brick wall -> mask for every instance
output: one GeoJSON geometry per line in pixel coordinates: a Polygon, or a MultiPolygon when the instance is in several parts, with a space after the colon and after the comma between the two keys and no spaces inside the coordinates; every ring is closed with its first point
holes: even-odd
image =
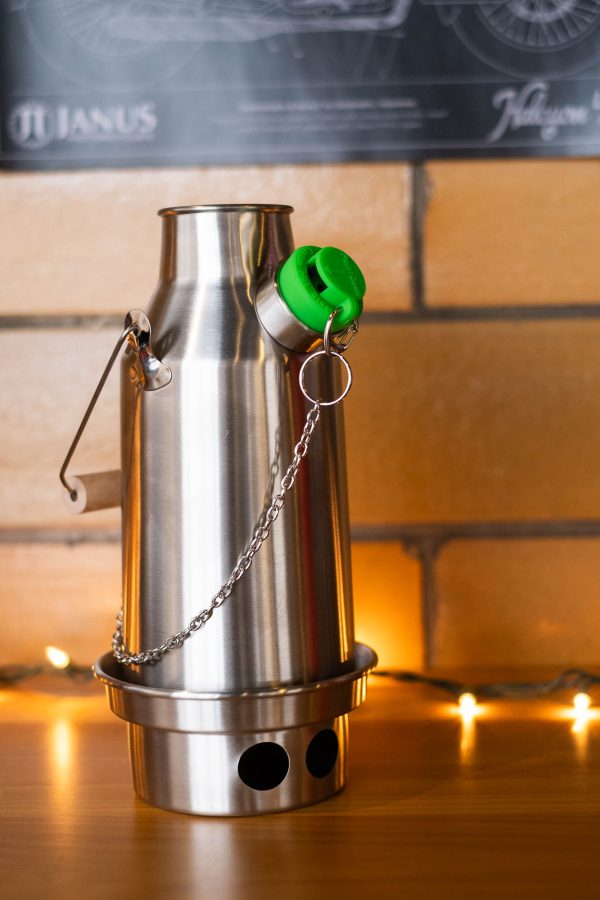
{"type": "MultiPolygon", "coordinates": [[[[595,244],[600,215],[600,165],[599,161],[438,162],[423,166],[388,164],[7,174],[1,175],[0,344],[3,366],[0,508],[0,606],[3,616],[0,657],[9,661],[38,659],[45,643],[59,643],[81,660],[92,659],[107,646],[120,591],[118,517],[113,510],[75,519],[63,510],[57,479],[59,464],[112,344],[124,310],[146,304],[156,279],[160,231],[155,212],[160,206],[208,202],[285,202],[293,204],[295,240],[344,246],[364,268],[369,288],[364,326],[351,354],[357,380],[347,403],[347,417],[358,636],[375,645],[385,666],[595,663],[600,656],[600,399],[600,265],[595,244]]],[[[117,467],[118,428],[114,380],[101,404],[76,466],[81,471],[117,467]]]]}

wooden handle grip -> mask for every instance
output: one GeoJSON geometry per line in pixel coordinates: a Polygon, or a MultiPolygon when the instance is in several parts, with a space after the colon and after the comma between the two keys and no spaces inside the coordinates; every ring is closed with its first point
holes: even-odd
{"type": "Polygon", "coordinates": [[[78,514],[121,506],[121,472],[117,470],[103,472],[84,474],[74,477],[70,477],[70,482],[77,493],[77,497],[73,500],[69,494],[65,492],[65,501],[68,508],[73,514],[78,514]]]}

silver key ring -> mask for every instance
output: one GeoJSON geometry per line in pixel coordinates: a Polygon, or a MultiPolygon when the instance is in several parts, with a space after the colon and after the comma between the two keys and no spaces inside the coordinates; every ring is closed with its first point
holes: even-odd
{"type": "Polygon", "coordinates": [[[327,407],[336,405],[342,401],[347,395],[352,385],[352,372],[349,364],[345,358],[338,352],[330,348],[317,351],[308,356],[301,366],[299,374],[299,384],[304,397],[312,403],[322,407],[327,407]],[[328,401],[319,400],[312,397],[307,390],[304,381],[305,371],[309,363],[320,356],[325,356],[330,359],[335,358],[339,359],[345,368],[347,375],[347,382],[343,391],[338,397],[328,401]]]}

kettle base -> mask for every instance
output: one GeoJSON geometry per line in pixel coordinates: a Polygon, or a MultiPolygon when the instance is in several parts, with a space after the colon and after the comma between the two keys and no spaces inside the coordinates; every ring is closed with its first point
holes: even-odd
{"type": "Polygon", "coordinates": [[[309,726],[278,731],[234,734],[213,734],[166,731],[133,724],[127,725],[134,787],[140,798],[153,805],[173,811],[206,816],[245,816],[285,811],[322,801],[340,791],[346,781],[347,761],[348,715],[309,726]]]}
{"type": "Polygon", "coordinates": [[[246,816],[294,809],[325,800],[344,788],[347,771],[348,714],[365,699],[368,673],[376,665],[377,657],[369,647],[356,643],[351,661],[352,669],[339,676],[312,683],[237,694],[206,693],[145,687],[126,681],[127,672],[108,653],[95,664],[95,676],[105,685],[111,710],[127,722],[134,787],[139,797],[155,806],[184,813],[211,816],[246,816]]]}

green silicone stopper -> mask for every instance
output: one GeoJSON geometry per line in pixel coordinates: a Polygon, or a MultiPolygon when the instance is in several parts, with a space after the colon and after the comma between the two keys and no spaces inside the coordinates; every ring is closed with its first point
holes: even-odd
{"type": "Polygon", "coordinates": [[[297,248],[280,268],[277,281],[280,295],[295,316],[305,325],[317,332],[323,333],[329,317],[335,308],[342,307],[332,324],[332,332],[338,332],[346,328],[361,315],[366,286],[363,274],[351,257],[341,250],[333,247],[322,248],[307,245],[297,248]]]}

